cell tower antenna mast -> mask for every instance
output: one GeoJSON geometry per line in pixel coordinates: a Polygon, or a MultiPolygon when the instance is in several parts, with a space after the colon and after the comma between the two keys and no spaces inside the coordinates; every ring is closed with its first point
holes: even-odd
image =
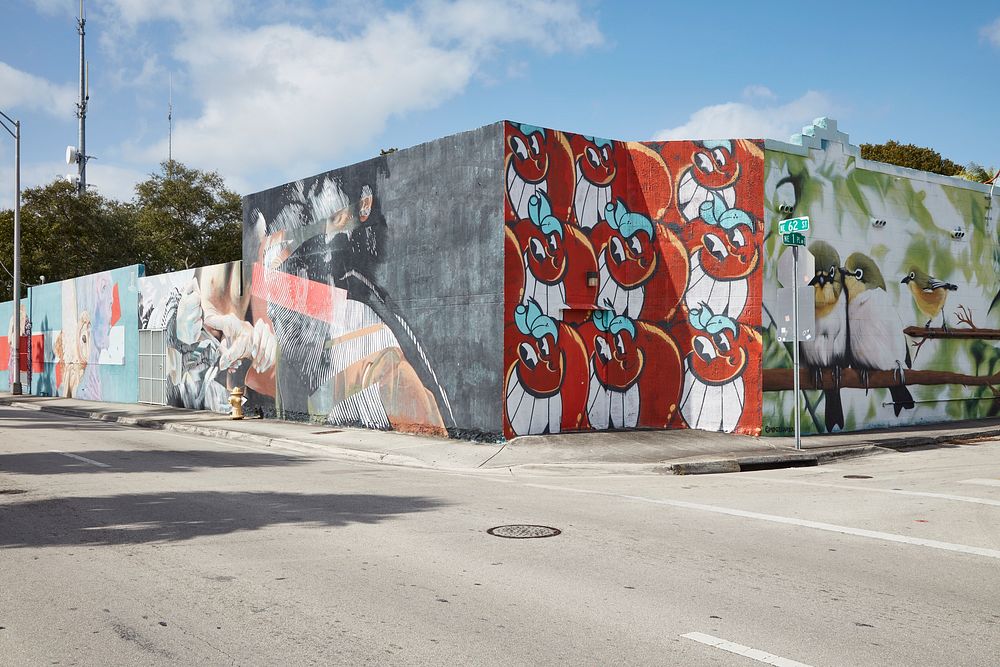
{"type": "Polygon", "coordinates": [[[79,121],[78,170],[78,194],[83,195],[86,191],[86,164],[88,159],[86,151],[86,117],[89,98],[89,73],[85,58],[85,26],[86,22],[84,4],[84,0],[80,0],[80,12],[77,22],[80,45],[80,68],[79,101],[77,105],[77,114],[79,121]]]}
{"type": "Polygon", "coordinates": [[[172,74],[170,74],[168,81],[168,114],[167,118],[168,122],[168,178],[171,178],[172,174],[172,102],[172,74]]]}

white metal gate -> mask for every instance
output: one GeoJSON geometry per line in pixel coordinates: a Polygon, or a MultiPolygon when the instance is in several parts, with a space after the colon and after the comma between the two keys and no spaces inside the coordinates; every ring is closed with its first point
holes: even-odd
{"type": "Polygon", "coordinates": [[[139,403],[166,405],[166,335],[163,329],[144,329],[139,331],[139,403]]]}

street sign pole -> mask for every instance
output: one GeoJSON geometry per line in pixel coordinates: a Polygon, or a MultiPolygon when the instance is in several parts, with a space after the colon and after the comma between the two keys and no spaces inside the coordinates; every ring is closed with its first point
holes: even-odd
{"type": "Polygon", "coordinates": [[[793,332],[793,378],[794,399],[793,403],[795,447],[797,450],[801,449],[801,429],[799,404],[800,398],[800,373],[799,342],[800,334],[799,330],[798,303],[799,275],[798,265],[799,253],[799,246],[791,246],[793,257],[793,272],[794,278],[792,286],[793,300],[792,324],[793,332]]]}

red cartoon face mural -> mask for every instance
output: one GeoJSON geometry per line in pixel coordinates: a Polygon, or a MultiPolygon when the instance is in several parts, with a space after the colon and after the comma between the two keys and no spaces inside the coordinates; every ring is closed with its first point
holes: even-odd
{"type": "Polygon", "coordinates": [[[522,262],[523,277],[513,276],[515,284],[523,283],[521,301],[530,299],[538,303],[543,314],[557,317],[572,304],[592,302],[594,290],[586,287],[586,274],[596,272],[596,262],[592,248],[586,236],[577,228],[564,222],[553,215],[547,194],[538,191],[529,198],[528,217],[506,227],[512,235],[522,262]]]}
{"type": "Polygon", "coordinates": [[[738,323],[728,316],[714,313],[706,303],[690,311],[688,325],[676,327],[686,353],[684,389],[680,407],[684,422],[692,428],[725,431],[743,431],[760,422],[761,392],[747,391],[747,382],[760,382],[760,358],[761,336],[747,325],[738,323]]]}
{"type": "Polygon", "coordinates": [[[530,300],[515,307],[514,322],[507,327],[505,343],[513,348],[513,356],[507,363],[504,410],[505,423],[509,425],[511,435],[551,433],[586,428],[585,406],[586,366],[586,351],[580,338],[573,328],[544,315],[536,301],[530,300]]]}
{"type": "Polygon", "coordinates": [[[757,433],[760,423],[760,313],[747,305],[761,302],[760,256],[763,209],[763,152],[759,143],[744,141],[641,143],[618,142],[509,123],[506,128],[505,363],[505,436],[593,429],[654,428],[696,428],[757,433]]]}
{"type": "Polygon", "coordinates": [[[580,326],[578,330],[586,346],[590,362],[588,387],[587,416],[592,428],[599,429],[635,428],[640,425],[650,428],[665,428],[671,426],[676,415],[683,375],[680,357],[676,346],[666,331],[655,325],[605,311],[594,311],[591,321],[580,326]]]}
{"type": "Polygon", "coordinates": [[[552,213],[561,220],[568,220],[571,214],[573,202],[574,180],[571,149],[569,142],[563,133],[543,128],[520,124],[507,123],[505,141],[505,169],[507,219],[528,219],[531,196],[544,192],[548,197],[552,213]]]}

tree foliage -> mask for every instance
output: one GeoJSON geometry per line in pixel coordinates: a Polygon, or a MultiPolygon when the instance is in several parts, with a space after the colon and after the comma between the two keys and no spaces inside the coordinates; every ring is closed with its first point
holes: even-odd
{"type": "MultiPolygon", "coordinates": [[[[231,261],[241,256],[242,205],[239,195],[227,189],[220,175],[189,168],[175,161],[161,163],[161,170],[136,186],[136,195],[131,202],[119,202],[90,191],[80,198],[74,185],[58,180],[46,185],[22,191],[21,226],[22,297],[29,285],[57,281],[137,263],[144,263],[148,274],[231,261]]],[[[13,277],[13,210],[0,210],[0,301],[12,299],[13,277]]]]}
{"type": "Polygon", "coordinates": [[[230,261],[240,257],[242,245],[242,202],[240,196],[226,188],[222,177],[216,172],[206,172],[187,167],[175,161],[166,161],[161,164],[161,170],[136,186],[136,231],[143,240],[143,262],[148,273],[152,274],[230,261]]]}
{"type": "Polygon", "coordinates": [[[910,168],[944,175],[953,176],[960,174],[963,170],[962,166],[952,161],[942,157],[940,153],[930,148],[922,147],[911,144],[902,144],[894,140],[890,140],[884,144],[861,144],[861,154],[863,158],[910,168]]]}
{"type": "Polygon", "coordinates": [[[975,163],[963,166],[944,157],[933,149],[912,144],[901,144],[893,139],[883,144],[861,144],[861,156],[867,159],[949,176],[956,176],[978,182],[984,182],[990,179],[995,172],[975,163]]]}

